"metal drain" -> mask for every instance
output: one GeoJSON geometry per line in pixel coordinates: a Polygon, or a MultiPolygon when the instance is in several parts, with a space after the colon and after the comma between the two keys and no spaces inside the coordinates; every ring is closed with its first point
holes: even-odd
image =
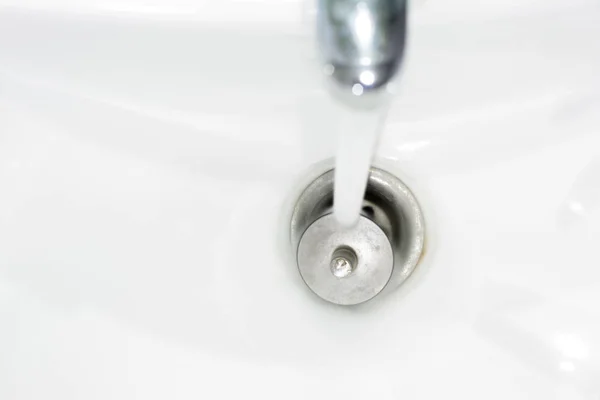
{"type": "Polygon", "coordinates": [[[300,273],[304,281],[313,292],[325,300],[340,305],[354,305],[368,301],[382,292],[396,288],[409,277],[420,259],[424,244],[424,220],[419,204],[407,186],[396,177],[378,168],[371,168],[361,216],[358,223],[352,228],[340,228],[333,216],[333,202],[334,172],[330,170],[316,179],[304,190],[294,208],[291,223],[291,240],[300,273]]]}

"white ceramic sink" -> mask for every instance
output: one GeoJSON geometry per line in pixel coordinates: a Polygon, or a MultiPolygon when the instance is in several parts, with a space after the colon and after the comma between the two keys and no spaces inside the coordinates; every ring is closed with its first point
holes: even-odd
{"type": "Polygon", "coordinates": [[[315,59],[312,5],[297,1],[129,1],[125,2],[0,0],[0,399],[219,399],[223,398],[356,399],[600,399],[600,78],[600,8],[594,0],[510,1],[420,0],[412,7],[409,49],[399,91],[377,157],[412,188],[424,209],[428,230],[426,256],[408,282],[396,292],[354,309],[322,303],[304,286],[285,245],[290,204],[317,164],[332,157],[336,112],[321,84],[315,59]]]}

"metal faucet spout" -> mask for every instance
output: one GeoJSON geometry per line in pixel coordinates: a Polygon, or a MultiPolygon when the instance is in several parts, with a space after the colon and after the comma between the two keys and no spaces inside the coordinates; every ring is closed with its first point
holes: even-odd
{"type": "Polygon", "coordinates": [[[407,0],[318,0],[317,24],[319,45],[327,73],[344,89],[354,90],[360,84],[360,94],[376,91],[384,86],[394,78],[401,64],[404,52],[407,20],[407,0]]]}

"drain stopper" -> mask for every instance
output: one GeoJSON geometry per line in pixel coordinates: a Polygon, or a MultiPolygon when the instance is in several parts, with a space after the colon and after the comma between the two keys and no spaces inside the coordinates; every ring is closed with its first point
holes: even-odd
{"type": "Polygon", "coordinates": [[[357,224],[350,228],[340,228],[332,213],[328,214],[313,222],[301,237],[298,249],[297,261],[301,276],[312,291],[323,299],[339,305],[354,305],[367,301],[381,292],[391,278],[394,266],[394,257],[392,247],[386,235],[380,227],[368,218],[361,216],[357,224]]]}
{"type": "Polygon", "coordinates": [[[394,175],[377,168],[371,168],[363,201],[361,215],[357,224],[351,228],[345,228],[339,225],[333,215],[334,170],[326,171],[310,183],[298,198],[293,210],[290,223],[290,249],[293,253],[302,279],[313,292],[327,301],[341,305],[352,305],[364,302],[383,292],[389,292],[399,287],[412,273],[420,259],[423,249],[425,237],[425,227],[423,215],[416,199],[408,187],[394,175]]]}

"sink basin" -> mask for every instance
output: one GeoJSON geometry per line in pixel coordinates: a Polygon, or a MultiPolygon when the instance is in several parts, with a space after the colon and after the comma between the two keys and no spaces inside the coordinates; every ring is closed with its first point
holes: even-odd
{"type": "Polygon", "coordinates": [[[600,399],[600,195],[600,7],[593,1],[492,1],[484,8],[474,0],[414,2],[405,70],[377,155],[377,161],[408,184],[422,205],[428,228],[426,255],[411,277],[395,292],[355,308],[345,308],[323,303],[306,288],[291,259],[287,238],[291,205],[305,184],[329,162],[335,150],[336,107],[323,88],[314,48],[314,7],[304,1],[194,1],[132,0],[127,2],[0,0],[0,399],[233,398],[249,395],[264,398],[426,399],[443,397],[499,399],[600,399]]]}

